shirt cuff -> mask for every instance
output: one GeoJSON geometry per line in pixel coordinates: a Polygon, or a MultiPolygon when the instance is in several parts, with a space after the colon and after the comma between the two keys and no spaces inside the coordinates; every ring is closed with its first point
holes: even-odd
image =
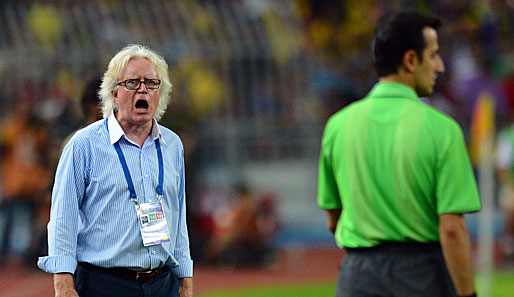
{"type": "Polygon", "coordinates": [[[55,273],[69,273],[73,274],[75,271],[77,266],[77,262],[75,258],[70,256],[47,256],[45,257],[39,257],[38,264],[37,262],[38,267],[46,272],[54,274],[55,273]]]}
{"type": "Polygon", "coordinates": [[[178,266],[172,267],[171,270],[177,279],[182,278],[189,277],[193,278],[193,261],[189,259],[185,260],[183,260],[179,262],[178,266]]]}

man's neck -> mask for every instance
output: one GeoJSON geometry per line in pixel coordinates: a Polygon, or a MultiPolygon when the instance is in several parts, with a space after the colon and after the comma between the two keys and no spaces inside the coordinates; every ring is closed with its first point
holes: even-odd
{"type": "Polygon", "coordinates": [[[135,124],[124,121],[118,121],[125,134],[127,138],[133,141],[141,147],[142,147],[146,139],[151,133],[153,125],[153,121],[140,125],[139,124],[135,124]]]}
{"type": "Polygon", "coordinates": [[[400,70],[398,73],[385,76],[379,78],[380,83],[381,82],[394,82],[403,84],[413,89],[414,89],[414,84],[412,76],[405,72],[400,70]]]}

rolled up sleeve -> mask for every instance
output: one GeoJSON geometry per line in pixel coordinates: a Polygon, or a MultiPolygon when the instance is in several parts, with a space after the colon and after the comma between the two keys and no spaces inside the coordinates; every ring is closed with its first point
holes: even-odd
{"type": "Polygon", "coordinates": [[[37,264],[39,268],[49,273],[63,273],[65,272],[73,274],[76,270],[77,262],[75,258],[70,256],[48,256],[44,257],[40,257],[37,264]]]}
{"type": "Polygon", "coordinates": [[[183,157],[182,159],[181,179],[180,183],[179,198],[180,203],[179,212],[179,228],[176,240],[175,249],[173,253],[175,258],[179,265],[173,268],[172,267],[172,271],[177,278],[192,277],[193,275],[193,262],[190,256],[189,240],[186,219],[185,187],[185,175],[183,163],[183,157]]]}
{"type": "Polygon", "coordinates": [[[77,241],[79,222],[79,205],[84,193],[86,177],[85,170],[85,157],[78,144],[72,139],[64,149],[57,169],[54,186],[52,194],[52,200],[50,220],[48,224],[48,256],[39,258],[38,263],[39,268],[49,273],[61,273],[63,272],[74,273],[77,265],[76,254],[77,241]]]}

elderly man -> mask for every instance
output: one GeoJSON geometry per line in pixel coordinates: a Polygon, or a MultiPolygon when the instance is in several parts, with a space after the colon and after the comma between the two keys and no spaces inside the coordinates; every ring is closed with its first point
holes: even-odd
{"type": "Polygon", "coordinates": [[[178,135],[157,123],[165,111],[168,104],[172,86],[168,76],[168,66],[164,59],[151,49],[138,45],[129,45],[113,57],[104,75],[100,91],[103,119],[92,124],[77,132],[64,148],[57,170],[53,189],[51,215],[48,230],[49,256],[40,258],[38,264],[41,269],[54,274],[55,296],[192,296],[192,282],[193,264],[190,257],[185,204],[183,147],[178,135]]]}

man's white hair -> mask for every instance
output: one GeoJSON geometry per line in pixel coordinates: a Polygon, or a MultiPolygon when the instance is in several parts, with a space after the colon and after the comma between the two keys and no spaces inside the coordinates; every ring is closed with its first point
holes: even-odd
{"type": "Polygon", "coordinates": [[[118,88],[117,83],[129,61],[135,57],[142,57],[148,59],[154,66],[161,82],[159,90],[160,94],[160,101],[154,116],[158,121],[162,117],[170,101],[170,96],[172,89],[172,85],[169,79],[168,66],[164,58],[148,47],[136,44],[132,44],[125,47],[112,58],[103,77],[100,89],[98,93],[101,99],[101,106],[103,117],[106,118],[114,111],[118,111],[118,105],[115,101],[112,91],[118,88]]]}

